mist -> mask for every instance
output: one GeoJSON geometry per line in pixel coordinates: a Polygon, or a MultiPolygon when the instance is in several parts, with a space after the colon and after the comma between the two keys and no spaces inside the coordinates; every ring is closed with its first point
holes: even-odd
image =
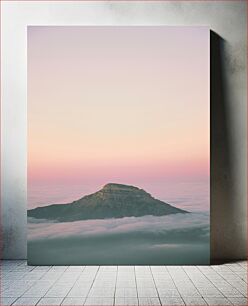
{"type": "Polygon", "coordinates": [[[205,213],[192,213],[190,214],[179,214],[157,217],[153,216],[135,217],[131,217],[116,219],[92,220],[69,222],[49,222],[45,220],[36,220],[29,217],[28,256],[28,264],[48,265],[52,264],[67,265],[106,265],[110,264],[123,265],[136,264],[134,265],[189,264],[209,264],[209,214],[205,213]]]}

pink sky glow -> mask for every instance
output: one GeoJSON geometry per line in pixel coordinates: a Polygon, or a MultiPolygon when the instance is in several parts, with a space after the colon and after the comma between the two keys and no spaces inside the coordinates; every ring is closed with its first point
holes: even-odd
{"type": "Polygon", "coordinates": [[[204,192],[204,200],[201,205],[205,210],[209,203],[209,199],[205,197],[209,190],[209,44],[209,29],[205,27],[129,26],[28,26],[28,177],[29,207],[43,203],[50,204],[54,202],[54,190],[63,185],[63,192],[56,198],[62,202],[67,200],[66,191],[71,198],[95,191],[108,182],[135,184],[164,199],[169,186],[176,196],[180,197],[180,188],[174,187],[188,182],[197,184],[202,181],[204,192]],[[71,192],[76,186],[82,186],[82,191],[71,192]],[[45,198],[43,194],[45,184],[47,186],[45,198]]]}

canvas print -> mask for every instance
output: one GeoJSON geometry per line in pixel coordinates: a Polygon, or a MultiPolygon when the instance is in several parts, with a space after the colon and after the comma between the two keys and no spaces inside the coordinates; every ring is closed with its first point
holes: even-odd
{"type": "Polygon", "coordinates": [[[158,26],[28,26],[28,211],[28,264],[35,265],[116,265],[208,264],[210,257],[210,209],[209,154],[210,138],[209,123],[209,31],[208,27],[158,26]]]}

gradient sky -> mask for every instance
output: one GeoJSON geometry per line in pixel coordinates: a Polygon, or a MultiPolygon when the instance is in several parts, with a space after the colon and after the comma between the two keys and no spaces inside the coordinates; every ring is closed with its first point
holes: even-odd
{"type": "Polygon", "coordinates": [[[131,26],[28,26],[28,174],[29,194],[37,200],[28,204],[33,206],[34,202],[50,204],[54,202],[54,190],[59,194],[62,187],[61,196],[55,199],[62,202],[68,200],[67,193],[71,199],[95,191],[108,182],[115,182],[135,185],[144,189],[161,199],[172,193],[180,198],[182,184],[201,184],[205,197],[201,204],[208,208],[209,200],[209,29],[204,27],[131,26]]]}

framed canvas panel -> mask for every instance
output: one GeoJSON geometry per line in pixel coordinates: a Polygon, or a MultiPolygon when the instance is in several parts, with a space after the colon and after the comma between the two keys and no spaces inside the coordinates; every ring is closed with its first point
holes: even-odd
{"type": "Polygon", "coordinates": [[[28,263],[35,265],[119,265],[208,264],[210,260],[210,132],[209,27],[202,26],[28,26],[28,212],[28,263]]]}

